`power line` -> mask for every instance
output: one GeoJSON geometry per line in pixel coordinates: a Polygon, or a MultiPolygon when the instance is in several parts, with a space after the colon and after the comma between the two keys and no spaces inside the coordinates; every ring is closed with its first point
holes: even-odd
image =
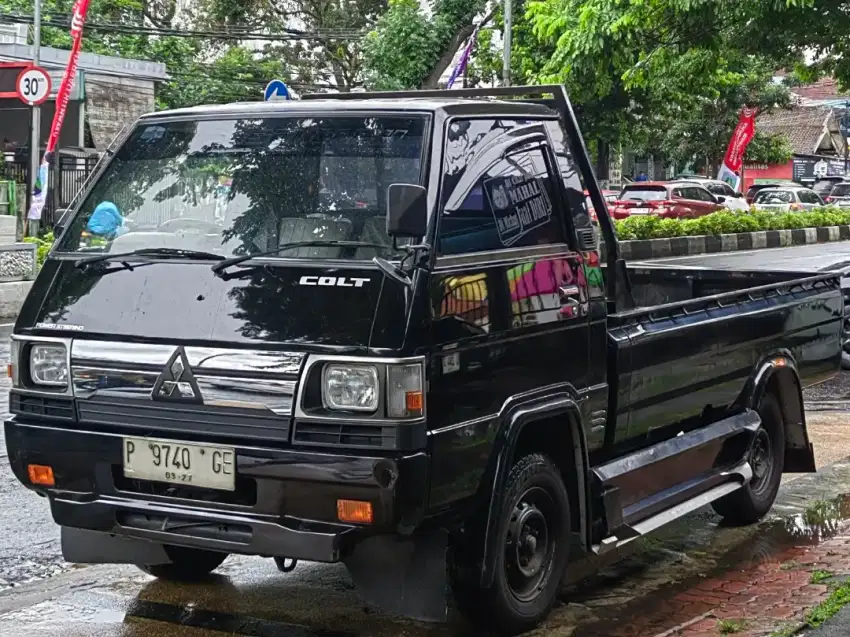
{"type": "MultiPolygon", "coordinates": [[[[362,40],[369,31],[362,29],[324,29],[312,31],[303,31],[284,29],[282,33],[263,33],[250,31],[246,28],[236,28],[209,30],[189,30],[172,28],[166,29],[162,28],[93,21],[87,22],[84,27],[88,30],[129,35],[145,35],[227,40],[237,40],[292,41],[362,40]]],[[[35,18],[31,15],[0,13],[0,21],[22,24],[33,24],[35,18]]],[[[43,26],[65,29],[70,28],[70,19],[46,17],[41,20],[43,26]]]]}

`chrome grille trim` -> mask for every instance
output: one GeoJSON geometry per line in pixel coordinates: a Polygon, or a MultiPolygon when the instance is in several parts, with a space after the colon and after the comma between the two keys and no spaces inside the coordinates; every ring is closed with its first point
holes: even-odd
{"type": "MultiPolygon", "coordinates": [[[[200,347],[185,347],[186,357],[206,406],[267,411],[269,417],[292,416],[299,377],[306,355],[300,353],[200,347]]],[[[93,400],[138,400],[151,401],[151,409],[159,402],[151,400],[153,389],[169,360],[179,345],[158,345],[81,340],[74,340],[71,346],[70,360],[73,394],[82,401],[93,400]]]]}
{"type": "MultiPolygon", "coordinates": [[[[185,347],[188,360],[194,371],[248,374],[255,373],[274,376],[298,376],[305,358],[305,354],[300,353],[259,350],[194,347],[185,347]]],[[[160,345],[79,340],[74,340],[71,349],[71,358],[73,362],[102,366],[119,366],[123,368],[150,367],[159,369],[164,366],[178,345],[160,345]]]]}
{"type": "MultiPolygon", "coordinates": [[[[246,409],[265,409],[279,415],[291,416],[297,383],[293,380],[216,376],[197,373],[195,377],[202,394],[204,404],[209,406],[232,407],[246,409]]],[[[88,399],[99,397],[116,397],[133,399],[150,400],[154,385],[159,376],[157,371],[76,366],[71,370],[75,398],[88,399]]]]}

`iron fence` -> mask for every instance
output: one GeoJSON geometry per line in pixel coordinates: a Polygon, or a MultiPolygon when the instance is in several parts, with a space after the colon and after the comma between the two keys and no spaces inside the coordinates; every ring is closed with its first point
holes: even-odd
{"type": "MultiPolygon", "coordinates": [[[[79,157],[64,155],[59,155],[50,170],[45,207],[42,214],[42,227],[52,227],[56,221],[56,211],[68,207],[73,201],[94,171],[99,160],[98,156],[79,157]]],[[[0,180],[11,180],[29,187],[29,162],[17,157],[13,160],[7,159],[0,167],[0,180]]]]}

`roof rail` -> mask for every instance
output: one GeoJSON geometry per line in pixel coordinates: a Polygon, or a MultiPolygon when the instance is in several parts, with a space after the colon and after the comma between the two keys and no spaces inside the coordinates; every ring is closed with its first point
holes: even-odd
{"type": "Polygon", "coordinates": [[[517,86],[484,88],[450,89],[428,89],[393,91],[363,92],[315,93],[301,95],[301,99],[338,99],[343,100],[366,99],[386,99],[425,98],[453,98],[516,97],[534,95],[540,96],[551,94],[556,100],[559,95],[566,96],[563,85],[552,85],[517,86]]]}

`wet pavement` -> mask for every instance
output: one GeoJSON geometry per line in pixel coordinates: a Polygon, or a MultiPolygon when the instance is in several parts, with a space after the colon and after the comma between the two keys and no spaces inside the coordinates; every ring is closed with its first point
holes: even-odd
{"type": "MultiPolygon", "coordinates": [[[[822,471],[816,475],[787,476],[772,515],[760,525],[743,528],[725,528],[708,508],[606,557],[606,562],[574,566],[574,579],[546,624],[531,634],[542,637],[657,637],[721,635],[721,628],[741,628],[740,635],[767,635],[794,622],[826,595],[826,586],[810,582],[814,569],[850,575],[850,529],[842,523],[850,508],[841,496],[850,492],[850,455],[850,411],[837,410],[836,403],[850,402],[850,373],[844,373],[828,383],[807,390],[809,429],[822,471]],[[812,519],[812,504],[820,502],[831,514],[812,519]]],[[[242,635],[256,637],[471,637],[476,633],[453,613],[447,625],[429,625],[392,617],[364,605],[358,598],[343,566],[300,563],[292,574],[279,573],[270,559],[230,557],[209,582],[190,586],[161,583],[126,565],[77,567],[62,562],[56,527],[45,502],[18,484],[9,471],[4,443],[0,436],[0,634],[4,637],[133,637],[242,635]]],[[[5,405],[8,380],[0,380],[0,402],[5,405]]],[[[8,345],[1,343],[0,361],[8,357],[8,345]]]]}

